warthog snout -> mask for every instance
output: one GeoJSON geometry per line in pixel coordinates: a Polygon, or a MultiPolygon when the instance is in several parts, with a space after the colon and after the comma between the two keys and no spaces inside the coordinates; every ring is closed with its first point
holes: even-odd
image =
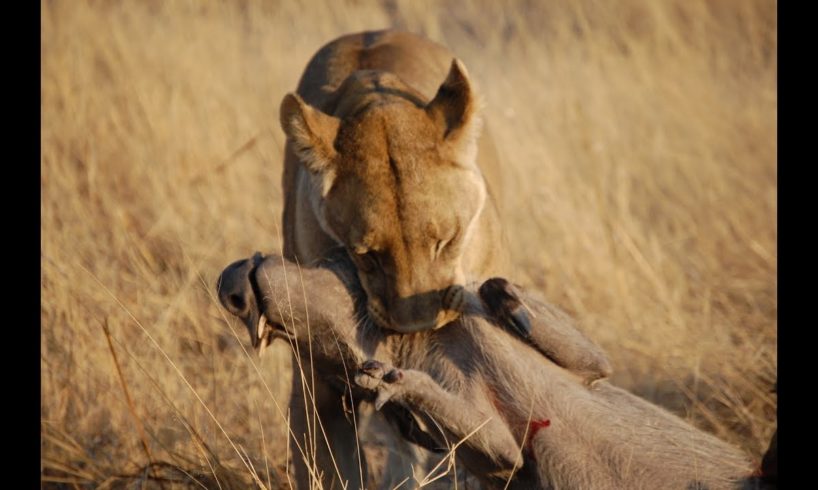
{"type": "Polygon", "coordinates": [[[216,286],[220,302],[230,313],[240,318],[248,329],[253,347],[258,349],[266,321],[258,301],[260,297],[254,276],[256,269],[265,257],[257,251],[252,258],[237,261],[229,265],[219,276],[216,286]]]}

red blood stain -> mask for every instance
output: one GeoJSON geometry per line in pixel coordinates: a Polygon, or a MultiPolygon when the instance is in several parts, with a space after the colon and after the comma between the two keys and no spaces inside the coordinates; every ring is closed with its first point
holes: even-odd
{"type": "Polygon", "coordinates": [[[533,420],[529,422],[528,435],[526,444],[529,449],[531,449],[531,444],[534,437],[539,430],[549,427],[551,423],[549,419],[540,419],[538,420],[533,420]]]}

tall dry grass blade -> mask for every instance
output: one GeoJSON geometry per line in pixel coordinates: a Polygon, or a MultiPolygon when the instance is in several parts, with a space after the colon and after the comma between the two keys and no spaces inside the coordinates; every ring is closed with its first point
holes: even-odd
{"type": "MultiPolygon", "coordinates": [[[[392,488],[391,490],[399,490],[403,485],[409,481],[409,477],[406,477],[392,488]]],[[[413,470],[414,472],[414,467],[413,470]]]]}
{"type": "Polygon", "coordinates": [[[63,483],[70,484],[74,485],[74,488],[82,488],[77,485],[88,485],[90,482],[87,480],[81,478],[61,477],[45,475],[41,475],[41,482],[58,483],[63,483]]]}
{"type": "MultiPolygon", "coordinates": [[[[173,465],[175,469],[185,475],[198,486],[206,490],[208,490],[204,483],[182,467],[177,465],[173,465]]],[[[216,480],[219,485],[219,489],[221,487],[217,480],[216,480]]]]}
{"type": "Polygon", "coordinates": [[[440,462],[431,469],[419,484],[419,488],[426,486],[443,477],[451,471],[456,450],[471,437],[486,425],[494,417],[489,417],[457,442],[451,446],[450,450],[443,456],[440,462]],[[434,472],[438,470],[444,461],[448,461],[447,470],[438,475],[432,476],[434,472]]]}
{"type": "Polygon", "coordinates": [[[108,318],[106,317],[100,324],[104,332],[113,363],[115,367],[120,384],[126,399],[127,404],[129,411],[135,423],[142,447],[149,465],[153,464],[154,460],[149,447],[141,418],[137,415],[135,405],[131,396],[127,383],[123,374],[121,368],[118,358],[111,339],[110,331],[108,325],[108,318]]]}
{"type": "Polygon", "coordinates": [[[86,472],[81,469],[70,466],[64,463],[44,456],[41,460],[43,467],[52,468],[77,477],[84,480],[91,482],[95,481],[95,477],[92,473],[86,472]]]}
{"type": "Polygon", "coordinates": [[[259,432],[261,437],[262,447],[262,455],[264,459],[265,473],[267,478],[268,488],[273,489],[270,477],[270,471],[268,463],[266,441],[265,443],[264,426],[261,419],[261,412],[260,408],[256,402],[255,404],[256,408],[256,412],[258,415],[258,422],[259,432]]]}
{"type": "MultiPolygon", "coordinates": [[[[221,489],[221,485],[216,468],[222,466],[214,451],[213,452],[201,435],[185,416],[162,388],[160,384],[150,373],[134,354],[115,339],[113,339],[119,346],[135,363],[140,370],[153,386],[165,402],[172,409],[178,421],[180,421],[192,438],[196,447],[200,452],[218,487],[221,489]]],[[[189,464],[194,464],[188,458],[172,452],[173,456],[183,460],[189,464]]]]}
{"type": "MultiPolygon", "coordinates": [[[[251,469],[250,470],[253,476],[254,480],[261,481],[260,477],[257,473],[249,455],[244,447],[240,445],[241,446],[239,446],[251,469]]],[[[266,488],[268,487],[264,487],[262,488],[266,488]]]]}
{"type": "MultiPolygon", "coordinates": [[[[344,372],[344,377],[349,396],[351,407],[351,416],[353,424],[353,429],[355,436],[356,452],[358,459],[358,465],[361,488],[365,488],[363,477],[362,456],[358,426],[356,413],[357,413],[355,400],[353,396],[352,383],[349,373],[335,330],[331,330],[336,346],[338,350],[344,372]]],[[[303,275],[302,277],[302,286],[303,284],[303,275]]]]}
{"type": "Polygon", "coordinates": [[[43,421],[45,430],[41,434],[42,439],[62,449],[73,460],[83,463],[85,471],[90,471],[94,478],[98,479],[102,477],[104,473],[98,466],[97,460],[86,452],[82,445],[67,432],[58,427],[54,424],[47,421],[43,421]]]}
{"type": "Polygon", "coordinates": [[[532,402],[530,406],[529,412],[526,423],[526,428],[523,434],[516,459],[503,490],[507,490],[512,480],[515,473],[522,467],[523,461],[523,451],[525,444],[528,439],[529,432],[531,428],[531,424],[533,417],[534,400],[532,397],[532,402]]]}
{"type": "MultiPolygon", "coordinates": [[[[290,444],[286,442],[285,447],[285,464],[286,474],[288,485],[291,490],[294,488],[293,484],[289,469],[291,460],[290,451],[290,444]]],[[[289,410],[286,420],[286,425],[288,428],[291,427],[290,423],[289,410]]]]}

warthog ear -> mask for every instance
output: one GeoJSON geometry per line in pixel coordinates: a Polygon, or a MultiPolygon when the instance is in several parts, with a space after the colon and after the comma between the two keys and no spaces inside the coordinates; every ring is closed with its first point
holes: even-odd
{"type": "Polygon", "coordinates": [[[473,163],[476,152],[476,142],[479,135],[481,122],[478,113],[479,103],[469,80],[465,66],[458,59],[453,59],[449,72],[434,98],[426,107],[426,112],[438,126],[441,130],[444,141],[451,145],[455,152],[455,160],[464,163],[473,163]]]}
{"type": "Polygon", "coordinates": [[[324,195],[331,186],[334,175],[333,163],[336,153],[333,144],[337,134],[340,122],[337,118],[326,114],[304,102],[296,93],[289,93],[283,99],[280,109],[280,121],[283,131],[293,144],[295,152],[307,169],[314,174],[318,174],[324,177],[324,195]]]}

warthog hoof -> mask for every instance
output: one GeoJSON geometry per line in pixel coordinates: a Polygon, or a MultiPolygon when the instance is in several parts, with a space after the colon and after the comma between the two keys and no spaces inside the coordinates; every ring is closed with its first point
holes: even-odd
{"type": "Polygon", "coordinates": [[[376,360],[366,360],[359,368],[354,377],[355,383],[359,386],[377,392],[378,394],[375,401],[375,407],[378,410],[398,392],[398,386],[403,378],[403,372],[400,370],[376,360]]]}

